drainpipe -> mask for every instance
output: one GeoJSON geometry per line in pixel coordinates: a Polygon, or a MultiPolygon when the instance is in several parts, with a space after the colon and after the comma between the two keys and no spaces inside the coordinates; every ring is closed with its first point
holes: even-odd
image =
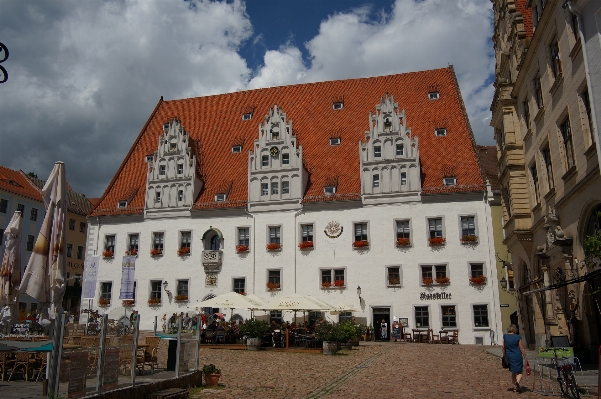
{"type": "Polygon", "coordinates": [[[252,217],[253,222],[252,229],[253,247],[252,245],[253,261],[253,273],[252,282],[253,280],[252,289],[252,294],[256,295],[255,291],[256,267],[256,248],[255,243],[256,239],[255,224],[255,218],[253,214],[252,214],[245,208],[244,210],[248,215],[252,217]]]}
{"type": "Polygon", "coordinates": [[[580,38],[583,55],[586,79],[591,110],[591,114],[593,129],[592,135],[596,144],[598,157],[601,156],[601,144],[599,139],[596,134],[599,130],[598,129],[597,116],[595,110],[593,88],[591,81],[591,77],[584,34],[584,28],[581,13],[575,10],[572,3],[572,0],[566,0],[563,6],[568,8],[570,12],[577,17],[579,32],[579,38],[580,38]]]}
{"type": "MultiPolygon", "coordinates": [[[[298,241],[298,239],[297,235],[298,231],[296,223],[297,216],[303,211],[302,206],[294,215],[294,229],[295,233],[294,238],[295,236],[294,245],[294,293],[297,293],[297,254],[296,245],[298,241]]],[[[301,206],[302,204],[302,199],[301,201],[301,206]]]]}

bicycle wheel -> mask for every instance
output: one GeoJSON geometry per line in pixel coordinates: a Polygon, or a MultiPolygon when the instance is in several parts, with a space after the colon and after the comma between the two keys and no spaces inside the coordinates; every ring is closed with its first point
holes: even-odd
{"type": "Polygon", "coordinates": [[[559,383],[561,395],[563,396],[567,396],[567,388],[566,383],[564,379],[564,376],[560,374],[557,378],[558,383],[559,383]],[[565,389],[563,388],[566,387],[565,389]]]}
{"type": "Polygon", "coordinates": [[[564,379],[566,383],[566,390],[569,391],[568,396],[569,396],[574,399],[580,399],[578,388],[573,372],[564,370],[564,379]]]}

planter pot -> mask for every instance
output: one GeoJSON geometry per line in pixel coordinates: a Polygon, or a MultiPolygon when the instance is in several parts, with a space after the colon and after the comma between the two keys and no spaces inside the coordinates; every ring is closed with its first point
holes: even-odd
{"type": "Polygon", "coordinates": [[[323,354],[326,355],[333,355],[337,352],[338,348],[338,344],[339,343],[335,342],[324,341],[323,344],[323,354]]]}
{"type": "Polygon", "coordinates": [[[349,343],[353,346],[359,346],[360,337],[354,337],[349,340],[349,343]]]}
{"type": "Polygon", "coordinates": [[[210,387],[211,386],[216,386],[218,385],[221,374],[205,374],[205,378],[206,386],[210,387]]]}
{"type": "Polygon", "coordinates": [[[260,350],[261,343],[261,339],[259,338],[247,338],[247,350],[256,351],[260,350]]]}

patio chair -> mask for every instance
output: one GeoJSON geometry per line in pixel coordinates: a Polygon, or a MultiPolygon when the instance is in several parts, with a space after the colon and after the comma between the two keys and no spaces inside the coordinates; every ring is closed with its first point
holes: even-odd
{"type": "Polygon", "coordinates": [[[204,342],[207,343],[213,343],[215,334],[215,331],[213,330],[207,330],[205,331],[204,342]]]}
{"type": "Polygon", "coordinates": [[[8,368],[9,369],[12,368],[14,364],[14,360],[9,352],[0,352],[0,369],[2,374],[1,375],[1,380],[4,381],[6,372],[8,368]]]}
{"type": "Polygon", "coordinates": [[[429,329],[429,343],[433,344],[436,343],[440,344],[441,342],[440,337],[440,333],[438,334],[434,334],[432,329],[429,329]]]}
{"type": "Polygon", "coordinates": [[[225,340],[226,332],[223,330],[217,330],[216,332],[215,330],[214,343],[217,344],[221,342],[221,343],[225,344],[225,340]]]}
{"type": "Polygon", "coordinates": [[[16,355],[15,361],[12,368],[11,373],[8,379],[9,383],[10,382],[14,373],[20,368],[22,369],[26,381],[28,381],[29,369],[33,366],[34,360],[30,358],[30,352],[17,352],[16,355]]]}
{"type": "Polygon", "coordinates": [[[46,353],[39,353],[38,355],[38,359],[39,363],[38,370],[39,370],[36,378],[37,383],[42,375],[42,373],[46,373],[47,361],[47,357],[46,353]]]}
{"type": "Polygon", "coordinates": [[[448,336],[448,343],[454,344],[458,344],[458,330],[454,330],[450,332],[448,336]]]}
{"type": "Polygon", "coordinates": [[[160,343],[160,337],[151,337],[147,336],[145,339],[146,344],[150,346],[145,350],[145,357],[146,363],[150,364],[151,368],[151,373],[153,373],[156,366],[158,369],[158,359],[157,354],[160,343]]]}

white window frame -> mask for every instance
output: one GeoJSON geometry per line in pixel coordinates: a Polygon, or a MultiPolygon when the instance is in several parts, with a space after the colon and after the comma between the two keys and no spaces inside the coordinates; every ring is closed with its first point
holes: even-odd
{"type": "Polygon", "coordinates": [[[404,172],[400,172],[400,185],[403,186],[407,185],[407,172],[403,171],[404,172]]]}
{"type": "Polygon", "coordinates": [[[282,153],[282,165],[289,165],[290,163],[290,154],[288,153],[282,153]]]}
{"type": "Polygon", "coordinates": [[[279,182],[277,181],[271,181],[271,183],[270,192],[272,196],[279,196],[279,182]]]}
{"type": "Polygon", "coordinates": [[[189,233],[189,242],[187,242],[188,246],[186,247],[189,248],[191,254],[191,248],[193,240],[193,235],[192,230],[180,230],[178,233],[178,249],[183,248],[184,242],[184,235],[185,233],[189,233]]]}
{"type": "Polygon", "coordinates": [[[268,244],[272,243],[271,240],[271,228],[278,228],[279,230],[279,242],[280,246],[283,246],[283,232],[282,225],[277,225],[273,224],[275,225],[268,225],[266,231],[266,243],[268,244]]]}
{"type": "Polygon", "coordinates": [[[395,156],[398,157],[404,156],[404,144],[402,143],[396,143],[395,148],[395,156]]]}
{"type": "Polygon", "coordinates": [[[474,330],[490,330],[492,329],[491,324],[491,308],[488,303],[472,303],[471,305],[470,303],[471,311],[472,325],[474,330]],[[487,310],[487,316],[488,326],[484,327],[484,326],[477,327],[475,323],[475,306],[486,306],[487,310]]]}
{"type": "Polygon", "coordinates": [[[402,265],[398,264],[396,265],[387,265],[385,268],[385,285],[389,288],[402,288],[403,286],[403,276],[402,265]],[[398,268],[399,270],[399,283],[398,285],[394,285],[390,283],[389,274],[389,270],[393,268],[398,268]]]}
{"type": "Polygon", "coordinates": [[[439,319],[441,330],[458,330],[459,328],[459,319],[458,304],[456,303],[445,303],[447,302],[439,304],[439,319]],[[443,306],[454,306],[455,310],[455,326],[453,327],[444,327],[443,324],[443,306]]]}
{"type": "Polygon", "coordinates": [[[139,253],[140,247],[140,233],[138,232],[127,233],[127,240],[126,245],[127,251],[131,251],[132,249],[132,244],[131,237],[133,236],[137,236],[137,242],[136,246],[138,247],[136,249],[139,253]]]}
{"type": "Polygon", "coordinates": [[[108,243],[108,238],[111,237],[113,238],[112,246],[112,250],[113,254],[115,254],[117,238],[117,235],[115,234],[105,234],[104,237],[104,251],[110,250],[109,249],[108,243]]]}
{"type": "Polygon", "coordinates": [[[442,235],[441,237],[446,239],[446,234],[445,217],[443,216],[430,216],[426,217],[426,238],[429,240],[431,238],[430,231],[430,220],[439,219],[441,219],[441,223],[442,235]]]}
{"type": "Polygon", "coordinates": [[[399,237],[398,236],[398,223],[401,222],[408,222],[409,235],[410,245],[408,246],[413,246],[413,240],[412,223],[412,219],[408,218],[396,218],[394,219],[393,220],[393,231],[394,243],[395,241],[395,244],[399,237]]]}
{"type": "Polygon", "coordinates": [[[435,136],[440,137],[447,136],[447,129],[445,128],[436,128],[435,131],[435,136]]]}
{"type": "Polygon", "coordinates": [[[178,202],[183,202],[184,200],[184,190],[182,189],[178,189],[178,202]]]}
{"type": "Polygon", "coordinates": [[[108,295],[109,305],[113,303],[112,298],[113,297],[112,293],[115,285],[114,285],[113,281],[109,281],[108,280],[104,281],[100,281],[99,284],[99,295],[98,299],[107,298],[104,295],[102,288],[103,288],[103,284],[111,284],[111,288],[109,293],[108,291],[108,295]]]}
{"type": "Polygon", "coordinates": [[[316,244],[315,239],[315,223],[313,222],[299,222],[298,225],[298,237],[299,243],[298,241],[297,245],[301,243],[306,241],[310,241],[313,243],[313,247],[305,248],[308,249],[314,249],[316,244]],[[311,226],[311,240],[304,240],[305,236],[303,230],[304,226],[311,226]]]}
{"type": "Polygon", "coordinates": [[[239,145],[236,145],[232,146],[231,152],[234,153],[241,153],[242,148],[243,147],[239,145]]]}
{"type": "Polygon", "coordinates": [[[216,194],[215,197],[215,201],[218,202],[225,202],[226,200],[226,194],[216,194]]]}
{"type": "Polygon", "coordinates": [[[148,291],[148,297],[149,299],[154,298],[159,298],[161,302],[157,305],[156,303],[154,306],[163,305],[163,285],[164,281],[161,277],[157,279],[151,279],[149,280],[148,291]],[[160,283],[159,287],[161,288],[157,291],[152,291],[152,286],[153,282],[158,282],[160,283]],[[158,292],[158,296],[154,297],[152,296],[153,292],[158,292]]]}
{"type": "Polygon", "coordinates": [[[159,175],[161,176],[165,176],[166,174],[166,165],[162,164],[164,165],[159,165],[159,175]]]}
{"type": "Polygon", "coordinates": [[[372,184],[373,188],[379,188],[380,186],[380,178],[379,173],[372,175],[372,184]]]}
{"type": "Polygon", "coordinates": [[[243,121],[247,121],[252,120],[252,118],[253,114],[251,113],[243,113],[242,115],[242,119],[243,121]]]}
{"type": "Polygon", "coordinates": [[[261,195],[262,197],[267,196],[269,196],[269,183],[261,182],[261,195]]]}
{"type": "Polygon", "coordinates": [[[443,185],[446,187],[452,187],[457,185],[457,180],[455,176],[448,176],[443,178],[443,185]]]}
{"type": "Polygon", "coordinates": [[[468,261],[467,264],[468,268],[469,278],[470,278],[474,277],[472,273],[472,265],[482,265],[482,270],[484,278],[485,277],[487,277],[487,267],[486,262],[482,261],[468,261]]]}
{"type": "Polygon", "coordinates": [[[284,180],[283,182],[282,180],[282,195],[288,194],[289,196],[290,192],[290,183],[288,180],[284,180]]]}
{"type": "Polygon", "coordinates": [[[269,155],[266,155],[262,154],[261,157],[261,166],[264,167],[269,167],[269,155]]]}
{"type": "Polygon", "coordinates": [[[266,269],[266,279],[265,290],[269,292],[270,290],[268,289],[266,284],[270,282],[269,277],[270,279],[269,273],[272,271],[276,272],[275,271],[279,272],[279,284],[280,284],[279,288],[276,288],[270,291],[281,291],[283,286],[283,269],[281,268],[268,268],[270,269],[266,269]]]}
{"type": "Polygon", "coordinates": [[[330,146],[339,146],[341,143],[341,138],[337,137],[333,138],[330,138],[329,141],[330,146]]]}
{"type": "Polygon", "coordinates": [[[186,278],[178,278],[177,280],[176,278],[175,289],[175,295],[180,295],[179,287],[179,283],[182,282],[187,282],[187,292],[188,293],[184,294],[188,296],[188,302],[190,299],[190,289],[191,285],[190,283],[190,279],[186,278]]]}
{"type": "Polygon", "coordinates": [[[437,91],[433,91],[435,92],[429,92],[428,95],[428,99],[431,100],[436,100],[440,99],[440,93],[437,91]]]}
{"type": "Polygon", "coordinates": [[[462,222],[463,218],[470,218],[470,217],[474,219],[474,235],[479,238],[478,219],[478,218],[476,214],[461,214],[459,215],[458,216],[459,230],[459,234],[460,240],[463,236],[463,226],[462,222]]]}
{"type": "Polygon", "coordinates": [[[118,209],[123,209],[127,207],[127,201],[118,201],[118,209]]]}
{"type": "Polygon", "coordinates": [[[155,203],[160,203],[161,201],[161,191],[155,191],[155,203]]]}
{"type": "Polygon", "coordinates": [[[343,109],[344,105],[344,102],[334,102],[332,106],[333,110],[339,110],[343,109]]]}
{"type": "Polygon", "coordinates": [[[324,267],[319,269],[319,279],[318,277],[319,288],[322,289],[323,277],[323,272],[330,271],[330,279],[331,285],[328,289],[345,289],[349,287],[347,279],[347,267],[324,267]],[[334,283],[336,275],[336,271],[342,271],[344,276],[342,281],[344,281],[344,285],[339,287],[335,286],[334,283]]]}
{"type": "Polygon", "coordinates": [[[250,252],[251,229],[250,226],[237,226],[235,231],[236,235],[235,234],[236,240],[236,245],[247,245],[250,252]],[[242,244],[240,243],[241,235],[240,237],[240,232],[243,228],[247,230],[247,238],[244,240],[248,240],[248,244],[242,244]]]}
{"type": "Polygon", "coordinates": [[[378,145],[374,145],[373,148],[373,155],[374,159],[377,158],[382,158],[382,146],[379,142],[378,145]]]}
{"type": "Polygon", "coordinates": [[[334,195],[336,192],[336,186],[324,186],[324,195],[334,195]]]}
{"type": "Polygon", "coordinates": [[[184,163],[182,162],[183,163],[178,163],[177,166],[177,175],[182,175],[184,172],[184,163]]]}
{"type": "Polygon", "coordinates": [[[367,247],[363,247],[357,248],[353,245],[352,248],[355,249],[366,249],[370,247],[371,245],[370,229],[370,225],[369,221],[365,220],[361,221],[361,220],[357,221],[353,221],[352,224],[353,228],[352,233],[352,241],[353,243],[357,241],[356,238],[356,225],[361,224],[366,224],[367,232],[367,241],[369,245],[367,247]]]}
{"type": "Polygon", "coordinates": [[[436,267],[441,266],[445,266],[445,276],[450,279],[451,277],[449,273],[450,268],[448,263],[438,262],[432,262],[428,263],[418,263],[419,269],[419,281],[421,286],[427,286],[423,282],[423,267],[429,267],[431,268],[433,284],[429,286],[447,286],[451,285],[452,281],[448,284],[438,284],[436,281],[436,267]]]}
{"type": "Polygon", "coordinates": [[[165,231],[153,231],[151,234],[151,250],[153,249],[157,249],[159,248],[155,248],[155,243],[157,235],[160,234],[162,235],[162,246],[161,251],[163,255],[165,251],[165,231]]]}

